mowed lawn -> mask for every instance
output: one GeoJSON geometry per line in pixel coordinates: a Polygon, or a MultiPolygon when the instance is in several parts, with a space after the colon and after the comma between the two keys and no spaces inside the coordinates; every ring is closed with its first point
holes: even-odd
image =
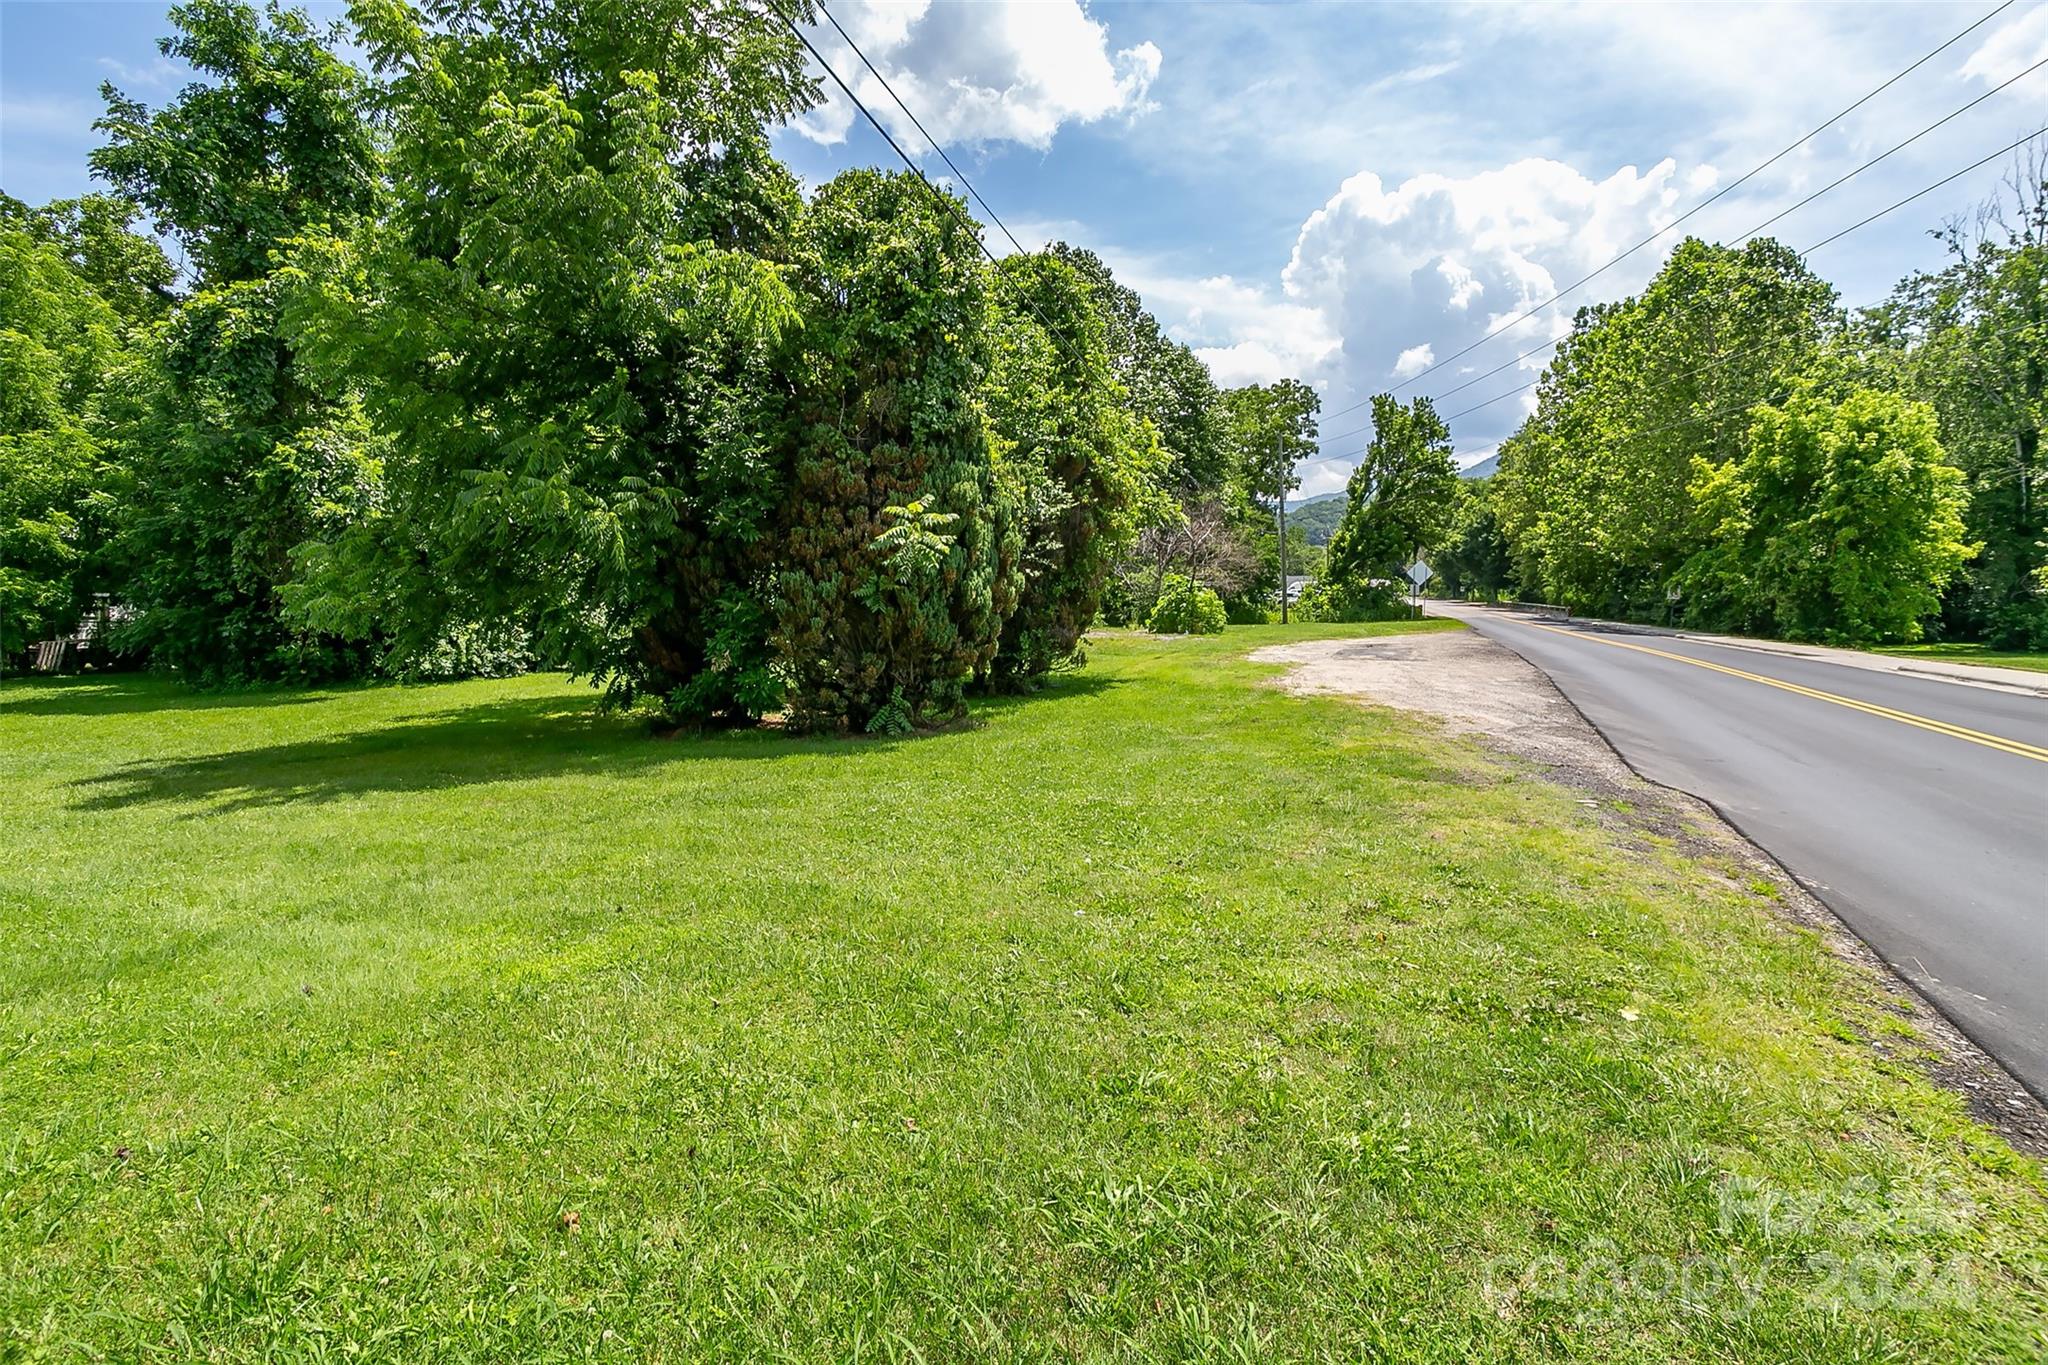
{"type": "MultiPolygon", "coordinates": [[[[973,727],[905,741],[793,740],[770,733],[662,740],[558,676],[434,686],[200,695],[140,678],[0,684],[0,1360],[1415,1360],[2030,1360],[2048,1346],[2048,1191],[2041,1166],[1979,1127],[1913,1064],[1914,1041],[1857,974],[1774,914],[1768,886],[1647,837],[1616,836],[1578,798],[1398,714],[1283,694],[1243,654],[1282,632],[1236,627],[1219,640],[1103,639],[1087,668],[1032,699],[978,704],[973,727]]],[[[1294,627],[1291,638],[1415,627],[1294,627]]]]}
{"type": "Polygon", "coordinates": [[[1899,657],[1981,664],[2048,672],[2048,651],[2017,651],[1997,650],[1981,644],[1956,642],[1884,647],[1875,652],[1899,657]]]}

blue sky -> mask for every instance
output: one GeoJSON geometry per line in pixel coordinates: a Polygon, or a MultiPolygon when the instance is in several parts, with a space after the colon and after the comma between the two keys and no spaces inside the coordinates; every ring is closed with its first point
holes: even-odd
{"type": "MultiPolygon", "coordinates": [[[[1084,3],[880,3],[828,0],[840,20],[1027,247],[1057,237],[1098,250],[1227,384],[1296,374],[1325,392],[1327,460],[1303,470],[1305,495],[1340,486],[1365,424],[1339,410],[1454,352],[1657,229],[1993,9],[1995,0],[1962,5],[1389,5],[1084,3]]],[[[1684,231],[1729,240],[2048,55],[2048,2],[2017,0],[1973,33],[1776,165],[1555,307],[1401,390],[1437,394],[1558,334],[1573,306],[1637,289],[1684,231]]],[[[154,50],[166,8],[156,3],[0,2],[0,188],[32,203],[83,191],[102,79],[155,103],[186,79],[154,50]]],[[[2024,78],[1770,229],[1800,249],[2048,123],[2048,68],[2024,78]]],[[[1811,262],[1853,305],[1877,300],[1904,273],[1942,261],[1927,230],[1994,194],[2005,163],[1994,163],[1815,254],[1811,262]]],[[[813,184],[852,164],[893,164],[893,154],[838,96],[775,138],[780,154],[813,184]]],[[[814,40],[907,148],[944,170],[828,26],[814,40]]],[[[1462,457],[1487,454],[1526,411],[1518,394],[1452,423],[1462,457]]],[[[1544,357],[1441,399],[1452,413],[1527,381],[1544,357]]]]}

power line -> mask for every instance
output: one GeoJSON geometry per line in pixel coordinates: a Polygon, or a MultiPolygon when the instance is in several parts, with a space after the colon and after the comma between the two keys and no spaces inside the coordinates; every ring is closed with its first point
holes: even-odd
{"type": "Polygon", "coordinates": [[[1806,249],[1802,255],[1808,255],[1900,208],[1980,168],[1999,157],[2007,154],[2048,133],[2047,125],[1949,176],[1897,201],[1806,249]]]}
{"type": "Polygon", "coordinates": [[[897,106],[903,112],[977,203],[1009,240],[1016,251],[1024,254],[1026,250],[970,181],[951,159],[945,149],[929,131],[846,31],[822,0],[816,0],[817,7],[869,72],[880,84],[897,106]]]}
{"type": "MultiPolygon", "coordinates": [[[[999,281],[1007,278],[1000,269],[1000,262],[984,240],[981,225],[975,222],[959,201],[939,188],[901,147],[876,116],[854,92],[833,66],[823,56],[807,34],[774,0],[770,0],[769,7],[799,40],[819,65],[883,138],[887,144],[933,195],[968,231],[977,246],[992,265],[997,267],[995,274],[999,281]]],[[[1086,369],[1085,362],[1068,347],[1065,341],[1032,299],[1019,288],[1018,297],[1037,319],[1044,330],[1048,340],[1079,368],[1086,369]]],[[[840,29],[841,36],[846,38],[847,44],[870,70],[875,70],[855,43],[840,29]]],[[[890,93],[901,108],[903,104],[891,88],[890,93]]],[[[931,144],[945,157],[943,150],[934,139],[931,144]]],[[[912,114],[912,120],[923,133],[923,127],[912,114]]],[[[948,166],[952,165],[950,158],[946,158],[948,166]]],[[[926,138],[931,141],[929,133],[925,133],[926,138]]],[[[839,27],[834,19],[834,28],[839,27]]],[[[981,200],[977,192],[975,198],[981,200]]]]}
{"type": "Polygon", "coordinates": [[[1742,235],[1738,244],[1755,235],[1907,146],[2048,64],[2048,57],[2039,61],[1881,153],[1742,235]]]}
{"type": "MultiPolygon", "coordinates": [[[[1898,209],[1956,180],[2013,151],[2048,132],[2048,127],[2043,127],[2028,134],[1957,171],[1894,202],[1882,209],[1812,245],[1796,254],[1803,259],[1822,248],[1857,230],[1870,224],[1898,209]]],[[[1523,392],[1541,382],[1542,375],[1538,376],[1528,382],[1451,415],[1445,419],[1447,422],[1523,392]]],[[[1533,349],[1517,359],[1522,359],[1537,352],[1560,344],[1564,338],[1559,338],[1533,349]]],[[[1702,368],[1710,368],[1741,353],[1737,351],[1702,368]]],[[[1675,377],[1681,379],[1700,372],[1699,369],[1675,377]]],[[[2036,66],[2048,64],[2048,58],[2041,63],[2036,66]]],[[[1728,291],[1723,291],[1722,297],[1728,297],[1728,291]]],[[[1756,235],[1754,230],[1744,237],[1756,235]]],[[[1450,390],[1442,397],[1458,390],[1450,390]]],[[[1497,373],[1497,370],[1488,373],[1497,373]]]]}
{"type": "MultiPolygon", "coordinates": [[[[1734,181],[1730,182],[1680,216],[1557,293],[1499,326],[1466,347],[1433,363],[1395,385],[1391,391],[1396,392],[1455,360],[1532,317],[1610,269],[1764,171],[1849,114],[1875,98],[2011,6],[2016,0],[2006,0],[1959,32],[1734,181]]],[[[1369,399],[1329,415],[1338,416],[1364,406],[1369,399]]]]}

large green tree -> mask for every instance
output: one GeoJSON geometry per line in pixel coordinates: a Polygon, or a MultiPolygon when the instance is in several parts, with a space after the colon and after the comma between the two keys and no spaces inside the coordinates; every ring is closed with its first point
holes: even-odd
{"type": "Polygon", "coordinates": [[[1109,367],[1104,325],[1087,280],[1051,253],[1010,256],[996,270],[991,366],[984,397],[1006,512],[1021,530],[1018,595],[1005,620],[990,677],[999,687],[1023,684],[1074,658],[1083,632],[1096,615],[1114,558],[1152,514],[1163,459],[1153,426],[1136,415],[1109,367]]]}
{"type": "Polygon", "coordinates": [[[1679,245],[1641,296],[1582,310],[1541,381],[1537,411],[1503,452],[1498,493],[1499,514],[1534,588],[1574,607],[1618,614],[1662,612],[1667,583],[1697,544],[1689,490],[1695,457],[1716,465],[1735,459],[1754,406],[1782,397],[1790,377],[1809,372],[1839,326],[1832,289],[1787,248],[1768,238],[1734,249],[1689,239],[1679,245]]]}
{"type": "Polygon", "coordinates": [[[1426,396],[1405,404],[1383,392],[1370,400],[1374,435],[1348,483],[1345,513],[1329,543],[1324,577],[1332,583],[1357,585],[1371,578],[1397,576],[1403,560],[1419,550],[1431,550],[1449,536],[1459,489],[1450,432],[1426,396]]]}
{"type": "Polygon", "coordinates": [[[1866,316],[1867,337],[1883,379],[1935,405],[1944,449],[1966,478],[1968,537],[1982,546],[1944,598],[1940,625],[1944,633],[2010,648],[2048,648],[2048,464],[2041,449],[2041,433],[2048,416],[2048,150],[2038,145],[2016,163],[2003,196],[1942,231],[1951,263],[1939,272],[1918,274],[1903,282],[1887,305],[1866,316]]]}
{"type": "Polygon", "coordinates": [[[1757,409],[1740,459],[1719,463],[1695,459],[1693,498],[1703,543],[1678,576],[1689,592],[1688,617],[1707,624],[1791,638],[1848,643],[1915,640],[1949,580],[1976,548],[1964,541],[1962,476],[1944,460],[1932,407],[1866,388],[1832,400],[1809,381],[1800,381],[1784,404],[1757,409]]]}
{"type": "Polygon", "coordinates": [[[791,719],[804,727],[894,730],[952,715],[969,680],[992,667],[1004,617],[1016,606],[1023,537],[1017,516],[1000,514],[996,459],[978,399],[990,362],[988,281],[976,236],[957,204],[943,204],[919,177],[856,169],[823,186],[808,208],[799,277],[806,323],[777,362],[795,386],[787,457],[789,485],[776,514],[772,644],[790,684],[791,719]]]}
{"type": "Polygon", "coordinates": [[[175,32],[159,45],[203,77],[158,111],[105,87],[107,144],[93,154],[93,169],[146,209],[188,254],[193,290],[159,332],[150,365],[137,368],[120,400],[122,457],[130,475],[121,513],[126,595],[140,612],[125,637],[155,664],[204,681],[326,676],[359,667],[360,652],[286,622],[282,599],[295,545],[357,515],[374,496],[375,462],[347,398],[305,383],[279,325],[287,287],[277,273],[281,255],[302,232],[343,229],[372,206],[377,193],[376,148],[365,114],[363,80],[301,11],[221,0],[193,0],[170,11],[175,32]]]}
{"type": "Polygon", "coordinates": [[[0,662],[18,653],[27,643],[71,629],[86,605],[94,584],[88,570],[100,546],[110,471],[93,409],[104,376],[123,361],[122,318],[55,242],[33,229],[27,213],[0,215],[0,662]]]}
{"type": "Polygon", "coordinates": [[[398,658],[416,657],[452,632],[514,628],[532,633],[540,653],[592,676],[618,700],[647,695],[683,720],[755,716],[780,702],[766,653],[773,616],[769,539],[790,478],[785,426],[792,388],[775,351],[799,316],[792,261],[800,202],[793,180],[765,154],[761,125],[807,106],[816,95],[794,38],[773,14],[736,0],[651,0],[628,7],[494,0],[364,0],[353,15],[384,89],[392,194],[375,223],[307,246],[294,322],[302,344],[332,384],[356,384],[385,447],[383,503],[376,517],[307,555],[298,609],[310,620],[355,636],[386,633],[398,658]]]}
{"type": "MultiPolygon", "coordinates": [[[[1245,386],[1226,391],[1222,397],[1231,439],[1231,467],[1222,500],[1237,534],[1253,557],[1258,570],[1225,599],[1237,620],[1260,620],[1280,589],[1282,565],[1277,517],[1280,500],[1299,488],[1297,465],[1317,452],[1320,395],[1298,379],[1284,378],[1269,384],[1245,386]]],[[[1286,573],[1300,573],[1305,538],[1290,532],[1286,573]]]]}

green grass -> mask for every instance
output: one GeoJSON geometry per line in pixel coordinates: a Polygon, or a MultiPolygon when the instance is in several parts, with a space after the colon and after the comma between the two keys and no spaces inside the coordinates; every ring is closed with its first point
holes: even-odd
{"type": "MultiPolygon", "coordinates": [[[[1773,916],[1767,886],[1602,827],[1600,811],[1406,717],[1278,692],[1242,654],[1283,632],[1249,627],[1209,640],[1106,639],[1087,669],[1037,697],[979,705],[976,727],[903,742],[795,741],[767,733],[661,741],[556,676],[424,687],[199,696],[131,678],[0,686],[0,1360],[1486,1360],[1932,1360],[2034,1358],[2048,1341],[2048,1189],[2040,1164],[2016,1154],[1908,1062],[1911,1035],[1818,940],[1773,916]]],[[[1291,638],[1413,627],[1294,627],[1291,638]]]]}
{"type": "Polygon", "coordinates": [[[1941,643],[1883,647],[1875,651],[1883,654],[1911,658],[1991,665],[2048,672],[2048,651],[2004,651],[1973,643],[1941,643]]]}

